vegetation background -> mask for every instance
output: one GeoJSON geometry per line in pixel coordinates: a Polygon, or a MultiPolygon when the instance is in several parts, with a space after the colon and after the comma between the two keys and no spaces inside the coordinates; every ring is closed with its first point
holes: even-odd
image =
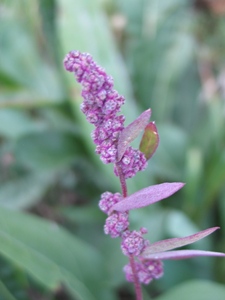
{"type": "MultiPolygon", "coordinates": [[[[132,228],[144,226],[149,229],[148,238],[153,242],[160,239],[187,235],[211,226],[221,226],[220,231],[195,244],[191,248],[225,252],[225,38],[225,0],[219,0],[22,0],[0,0],[0,300],[66,300],[70,299],[97,300],[134,299],[132,285],[126,283],[122,269],[127,259],[121,254],[119,240],[103,235],[105,215],[98,210],[99,195],[106,190],[113,192],[119,191],[118,179],[113,175],[112,166],[103,165],[96,154],[90,137],[91,129],[78,108],[81,102],[80,90],[72,75],[65,72],[62,63],[65,54],[73,49],[91,53],[95,60],[114,77],[116,90],[127,98],[124,112],[128,124],[147,108],[152,107],[152,120],[156,121],[160,137],[160,144],[146,171],[129,180],[129,193],[156,183],[167,181],[186,181],[186,186],[176,195],[151,207],[131,212],[132,228]]],[[[225,260],[220,258],[197,258],[183,261],[165,261],[165,276],[144,288],[144,299],[171,300],[224,300],[225,290],[225,260]]]]}

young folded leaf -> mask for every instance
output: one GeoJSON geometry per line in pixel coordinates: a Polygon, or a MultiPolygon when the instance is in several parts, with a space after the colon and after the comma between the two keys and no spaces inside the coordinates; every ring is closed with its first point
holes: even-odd
{"type": "Polygon", "coordinates": [[[170,196],[176,192],[184,186],[184,183],[178,182],[175,182],[171,183],[164,183],[156,185],[151,186],[138,191],[117,203],[112,207],[110,212],[115,211],[123,212],[128,211],[134,209],[145,207],[159,201],[164,199],[170,196]]]}
{"type": "Polygon", "coordinates": [[[192,235],[180,238],[174,238],[163,240],[153,243],[146,247],[142,254],[144,256],[156,253],[167,251],[176,248],[191,244],[209,235],[218,229],[220,228],[218,227],[212,227],[192,235]]]}
{"type": "Polygon", "coordinates": [[[159,137],[157,128],[155,124],[155,122],[150,122],[145,128],[145,130],[140,143],[139,148],[140,151],[145,154],[145,158],[148,160],[152,157],[156,150],[158,146],[159,142],[159,137]]]}
{"type": "Polygon", "coordinates": [[[149,110],[144,111],[139,117],[126,127],[123,129],[119,136],[118,142],[118,146],[117,161],[120,161],[123,155],[131,142],[137,137],[140,132],[140,131],[144,130],[149,121],[149,120],[151,116],[151,109],[147,109],[149,110]]]}

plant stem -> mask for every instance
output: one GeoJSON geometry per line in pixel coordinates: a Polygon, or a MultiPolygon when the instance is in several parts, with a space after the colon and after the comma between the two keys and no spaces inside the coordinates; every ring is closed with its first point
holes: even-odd
{"type": "Polygon", "coordinates": [[[135,264],[134,256],[132,255],[130,255],[129,259],[132,270],[132,271],[134,278],[134,284],[136,295],[136,300],[142,300],[142,292],[141,285],[138,278],[137,273],[136,267],[135,264]]]}
{"type": "Polygon", "coordinates": [[[124,198],[128,196],[127,189],[126,180],[122,171],[122,169],[120,163],[118,163],[116,164],[117,172],[118,172],[121,186],[122,194],[124,198]]]}
{"type": "MultiPolygon", "coordinates": [[[[135,264],[134,256],[130,254],[129,259],[130,263],[132,270],[132,271],[134,278],[134,286],[136,294],[136,300],[142,300],[142,292],[141,285],[139,281],[135,264]]],[[[123,173],[120,163],[117,163],[116,165],[119,176],[121,186],[122,194],[124,198],[128,196],[127,189],[126,180],[123,173]]]]}

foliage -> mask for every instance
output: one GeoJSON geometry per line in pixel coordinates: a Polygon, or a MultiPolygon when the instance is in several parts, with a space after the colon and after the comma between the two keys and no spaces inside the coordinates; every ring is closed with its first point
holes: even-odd
{"type": "MultiPolygon", "coordinates": [[[[151,107],[152,117],[156,122],[160,139],[158,150],[151,160],[148,170],[128,182],[130,193],[154,183],[165,181],[182,181],[187,183],[182,191],[172,199],[132,213],[133,225],[154,228],[147,236],[152,242],[165,238],[188,236],[201,229],[217,225],[222,227],[217,234],[202,241],[195,247],[223,252],[225,245],[225,214],[224,193],[225,169],[224,100],[225,96],[224,75],[224,38],[225,30],[224,7],[218,9],[207,1],[109,0],[64,1],[60,0],[34,1],[23,0],[19,1],[0,0],[0,9],[0,176],[0,252],[5,261],[0,261],[0,296],[5,299],[27,299],[28,289],[39,289],[46,299],[57,299],[57,292],[62,284],[72,299],[122,299],[122,293],[129,293],[122,271],[124,261],[117,243],[104,235],[102,231],[104,216],[98,212],[97,203],[100,194],[107,189],[113,192],[119,191],[119,184],[113,175],[113,170],[99,161],[90,138],[91,127],[79,112],[80,92],[73,79],[63,70],[62,59],[69,50],[76,49],[89,52],[114,78],[116,89],[126,97],[125,112],[127,124],[131,123],[142,111],[151,107]],[[9,271],[11,285],[2,276],[6,267],[9,271]],[[20,297],[15,291],[15,286],[19,286],[23,292],[20,297]]],[[[145,292],[145,299],[180,299],[187,295],[188,299],[205,299],[211,295],[217,300],[223,299],[224,287],[224,283],[225,261],[195,257],[191,262],[182,261],[176,262],[176,273],[174,262],[165,263],[165,277],[150,285],[145,292]]]]}

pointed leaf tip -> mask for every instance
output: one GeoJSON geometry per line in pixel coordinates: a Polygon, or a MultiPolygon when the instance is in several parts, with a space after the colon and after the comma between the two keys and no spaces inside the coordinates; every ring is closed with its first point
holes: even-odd
{"type": "Polygon", "coordinates": [[[146,159],[148,160],[152,157],[156,150],[159,144],[159,136],[157,128],[154,121],[152,122],[150,122],[145,128],[145,130],[140,143],[139,148],[140,151],[145,154],[146,159]]]}
{"type": "Polygon", "coordinates": [[[151,116],[151,109],[147,109],[149,110],[144,111],[139,117],[126,127],[124,128],[120,134],[118,141],[118,155],[117,160],[120,161],[126,150],[131,142],[137,137],[140,132],[140,131],[144,130],[149,121],[149,120],[151,116]]]}
{"type": "Polygon", "coordinates": [[[134,209],[145,207],[159,201],[164,199],[170,196],[176,192],[184,186],[186,184],[179,182],[176,182],[172,183],[164,183],[156,185],[151,186],[143,189],[125,198],[116,204],[112,207],[110,212],[114,211],[112,210],[123,212],[128,211],[134,209]]]}
{"type": "Polygon", "coordinates": [[[198,250],[176,250],[174,251],[162,252],[150,254],[142,256],[145,259],[164,260],[170,259],[173,260],[186,259],[194,257],[205,256],[214,256],[225,257],[225,253],[208,251],[198,250]]]}
{"type": "Polygon", "coordinates": [[[147,255],[151,254],[170,250],[176,248],[191,244],[199,240],[200,240],[209,235],[218,229],[220,228],[218,227],[212,227],[192,235],[181,238],[173,238],[160,241],[153,243],[146,247],[142,254],[144,258],[147,255]]]}

